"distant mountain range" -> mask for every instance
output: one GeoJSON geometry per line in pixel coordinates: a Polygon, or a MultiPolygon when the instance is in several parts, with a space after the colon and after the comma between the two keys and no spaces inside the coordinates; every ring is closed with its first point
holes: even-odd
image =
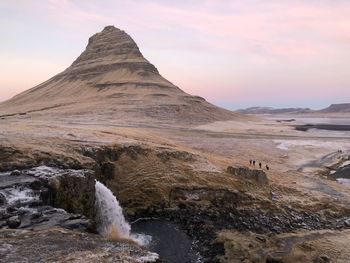
{"type": "Polygon", "coordinates": [[[282,108],[278,109],[270,107],[249,107],[251,108],[243,109],[239,109],[238,112],[245,114],[278,114],[297,113],[306,113],[311,112],[311,109],[307,108],[282,108]]]}
{"type": "Polygon", "coordinates": [[[309,108],[282,108],[262,107],[252,107],[244,109],[240,109],[236,111],[245,114],[293,114],[314,113],[350,113],[350,103],[343,103],[341,104],[332,104],[328,107],[324,109],[316,111],[317,110],[312,110],[309,108]]]}
{"type": "Polygon", "coordinates": [[[328,107],[319,111],[319,112],[330,113],[342,113],[342,112],[346,113],[350,113],[350,103],[343,103],[341,104],[332,104],[328,107]]]}

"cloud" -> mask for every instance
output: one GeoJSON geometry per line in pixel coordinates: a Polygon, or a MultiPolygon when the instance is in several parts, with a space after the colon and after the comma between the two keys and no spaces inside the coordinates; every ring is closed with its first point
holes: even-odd
{"type": "Polygon", "coordinates": [[[350,37],[350,3],[345,1],[338,1],[322,0],[317,1],[285,0],[278,0],[265,1],[257,0],[235,1],[214,0],[176,1],[152,0],[138,1],[85,1],[49,0],[45,2],[39,1],[21,1],[21,4],[9,4],[14,7],[30,11],[41,8],[43,16],[52,21],[68,27],[80,28],[84,30],[91,24],[102,26],[109,24],[115,24],[135,32],[144,31],[159,33],[161,40],[167,42],[173,48],[196,48],[212,52],[224,50],[228,52],[243,52],[250,55],[275,57],[279,59],[306,59],[331,52],[340,45],[348,46],[350,37]],[[180,39],[175,41],[175,37],[170,35],[173,31],[180,39]],[[192,35],[187,39],[181,37],[192,35]]]}
{"type": "MultiPolygon", "coordinates": [[[[350,89],[344,89],[350,85],[347,70],[350,65],[350,1],[340,0],[319,0],[315,1],[293,0],[194,0],[190,1],[182,0],[131,0],[127,1],[115,0],[65,0],[31,1],[20,0],[16,1],[1,1],[0,6],[8,16],[18,13],[25,17],[30,27],[39,27],[58,34],[67,44],[74,37],[77,53],[86,42],[87,37],[109,24],[114,24],[130,33],[150,61],[155,63],[162,73],[172,81],[188,91],[217,99],[230,97],[247,99],[263,89],[266,96],[273,93],[276,97],[285,98],[286,93],[283,88],[293,90],[292,96],[303,93],[311,99],[316,90],[328,90],[316,93],[327,96],[332,92],[350,96],[350,89]]],[[[11,25],[11,29],[2,22],[3,30],[16,32],[16,24],[11,25]]],[[[23,44],[23,52],[27,52],[27,46],[23,44]]],[[[46,44],[50,46],[56,38],[46,44]]],[[[61,49],[62,54],[69,51],[61,49]]],[[[32,36],[38,38],[43,36],[32,36]]],[[[69,48],[68,44],[64,48],[69,48]]]]}
{"type": "Polygon", "coordinates": [[[104,16],[95,13],[91,11],[87,11],[77,5],[73,1],[65,0],[48,0],[47,10],[49,10],[50,14],[54,14],[56,17],[56,19],[60,19],[61,22],[65,23],[70,23],[74,22],[76,23],[93,22],[103,22],[107,20],[104,16]]]}
{"type": "Polygon", "coordinates": [[[326,52],[330,52],[339,45],[348,41],[350,29],[349,25],[350,19],[347,15],[350,11],[350,5],[342,1],[267,1],[205,1],[204,7],[196,9],[186,9],[181,6],[177,7],[164,5],[159,2],[149,2],[142,8],[148,12],[154,11],[157,15],[152,22],[166,25],[170,28],[175,27],[185,28],[205,38],[213,48],[224,49],[228,51],[238,51],[255,53],[264,55],[288,58],[317,56],[326,52]],[[222,13],[210,11],[214,5],[218,9],[227,9],[222,13]]]}

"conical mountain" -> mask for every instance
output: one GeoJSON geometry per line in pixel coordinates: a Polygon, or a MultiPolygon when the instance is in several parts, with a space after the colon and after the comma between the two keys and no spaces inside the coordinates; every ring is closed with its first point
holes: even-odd
{"type": "Polygon", "coordinates": [[[77,116],[86,116],[90,118],[108,119],[146,122],[152,121],[170,123],[184,123],[193,124],[237,118],[240,114],[217,107],[207,102],[201,97],[189,95],[161,76],[155,66],[144,58],[135,42],[127,33],[112,26],[107,26],[100,32],[91,37],[85,50],[73,63],[69,68],[43,83],[16,96],[0,105],[0,116],[6,115],[29,114],[35,117],[48,115],[66,118],[77,116]]]}

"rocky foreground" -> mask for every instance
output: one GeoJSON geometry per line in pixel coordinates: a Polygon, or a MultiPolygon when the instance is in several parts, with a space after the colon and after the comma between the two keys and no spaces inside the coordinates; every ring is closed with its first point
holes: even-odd
{"type": "Polygon", "coordinates": [[[92,262],[128,262],[132,263],[149,262],[157,262],[158,254],[151,253],[129,241],[109,241],[102,238],[97,235],[69,230],[64,228],[55,227],[48,229],[35,231],[21,230],[2,230],[0,233],[1,246],[0,247],[0,253],[2,262],[92,262]]]}
{"type": "MultiPolygon", "coordinates": [[[[341,202],[315,204],[307,203],[303,204],[283,201],[280,196],[282,191],[295,191],[273,183],[266,172],[237,165],[222,169],[197,153],[193,153],[172,147],[134,142],[122,145],[107,146],[72,143],[70,156],[27,149],[23,151],[12,146],[2,147],[2,170],[11,170],[1,174],[0,192],[8,198],[3,198],[0,217],[3,246],[0,252],[10,262],[17,262],[26,257],[34,243],[38,244],[38,253],[30,255],[30,262],[63,262],[67,260],[78,261],[85,258],[89,262],[96,260],[125,260],[125,262],[144,262],[143,257],[151,254],[134,243],[120,241],[116,243],[106,240],[90,232],[95,232],[94,183],[95,178],[105,183],[116,195],[124,208],[124,212],[130,222],[143,218],[162,218],[178,224],[194,241],[193,249],[199,252],[202,262],[283,262],[310,261],[327,262],[336,259],[340,262],[347,252],[329,245],[330,240],[340,247],[344,246],[350,236],[350,232],[346,229],[350,227],[349,206],[341,202]],[[11,193],[15,189],[32,191],[25,199],[11,201],[11,193]],[[62,238],[75,244],[67,249],[67,243],[62,238]],[[51,254],[52,246],[56,246],[56,252],[51,254]],[[44,164],[48,166],[31,167],[44,164]]],[[[58,148],[68,146],[62,142],[58,148]]]]}

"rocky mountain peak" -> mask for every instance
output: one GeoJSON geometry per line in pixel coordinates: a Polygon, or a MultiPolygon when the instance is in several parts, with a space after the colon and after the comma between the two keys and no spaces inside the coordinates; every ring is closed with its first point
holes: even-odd
{"type": "Polygon", "coordinates": [[[107,26],[100,32],[95,34],[89,38],[88,44],[84,52],[73,62],[72,67],[88,65],[89,64],[100,63],[104,64],[125,61],[141,62],[145,62],[146,60],[141,53],[136,43],[126,32],[119,29],[113,26],[107,26]]]}

